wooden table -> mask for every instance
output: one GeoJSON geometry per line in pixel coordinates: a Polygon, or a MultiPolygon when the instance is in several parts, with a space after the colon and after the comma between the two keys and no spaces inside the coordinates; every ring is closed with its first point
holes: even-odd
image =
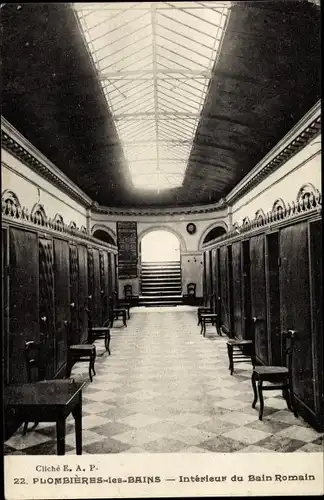
{"type": "Polygon", "coordinates": [[[71,412],[75,420],[76,452],[77,456],[82,454],[82,390],[85,384],[84,382],[76,382],[69,380],[58,379],[56,380],[44,381],[18,385],[11,385],[4,388],[4,401],[5,409],[10,411],[14,414],[14,418],[23,422],[27,421],[42,422],[56,422],[57,438],[57,455],[65,455],[65,427],[66,419],[71,412]]]}

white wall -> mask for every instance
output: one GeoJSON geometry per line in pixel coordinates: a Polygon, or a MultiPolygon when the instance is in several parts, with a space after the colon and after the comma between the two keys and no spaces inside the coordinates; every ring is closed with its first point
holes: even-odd
{"type": "Polygon", "coordinates": [[[57,213],[61,214],[65,223],[68,224],[72,221],[76,223],[77,227],[83,226],[87,227],[86,208],[69,197],[69,196],[32,170],[18,159],[5,150],[1,148],[1,168],[2,192],[8,189],[14,192],[18,198],[22,206],[26,206],[30,213],[35,203],[39,203],[43,205],[47,216],[52,219],[57,213]]]}
{"type": "MultiPolygon", "coordinates": [[[[204,238],[210,229],[218,225],[227,228],[228,220],[227,209],[216,212],[204,214],[185,214],[146,216],[135,215],[133,216],[123,216],[109,215],[94,213],[91,216],[91,228],[102,227],[108,228],[110,233],[116,238],[117,231],[116,224],[117,219],[125,221],[137,221],[138,225],[138,237],[139,241],[149,231],[154,229],[167,229],[177,235],[180,240],[181,244],[182,282],[182,288],[183,294],[187,294],[187,283],[193,282],[197,284],[196,291],[197,297],[202,297],[203,291],[203,270],[201,244],[204,238]],[[187,232],[186,227],[189,222],[194,222],[197,228],[196,233],[192,235],[187,232]]],[[[132,283],[133,287],[133,293],[137,295],[139,288],[139,279],[125,280],[119,280],[119,294],[123,297],[123,288],[126,283],[132,283]]]]}
{"type": "Polygon", "coordinates": [[[261,208],[265,213],[271,210],[274,202],[281,197],[286,203],[290,203],[296,200],[298,192],[303,184],[311,183],[321,192],[321,137],[320,135],[315,138],[304,148],[285,163],[276,171],[271,174],[247,194],[233,204],[232,211],[232,223],[236,222],[240,225],[244,217],[249,217],[250,220],[254,219],[256,211],[261,208]]]}

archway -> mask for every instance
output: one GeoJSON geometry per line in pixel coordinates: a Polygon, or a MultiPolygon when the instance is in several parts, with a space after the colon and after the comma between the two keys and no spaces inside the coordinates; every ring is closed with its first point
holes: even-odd
{"type": "Polygon", "coordinates": [[[174,234],[166,230],[156,229],[158,230],[152,230],[141,238],[141,263],[150,262],[161,262],[180,261],[180,241],[174,234]]]}
{"type": "Polygon", "coordinates": [[[176,305],[182,302],[181,258],[181,244],[180,240],[174,233],[164,229],[160,229],[156,228],[149,231],[140,239],[141,273],[141,299],[140,303],[144,305],[176,305]]]}

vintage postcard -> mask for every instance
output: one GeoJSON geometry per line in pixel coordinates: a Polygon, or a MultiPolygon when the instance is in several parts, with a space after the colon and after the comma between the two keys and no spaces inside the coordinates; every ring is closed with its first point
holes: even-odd
{"type": "Polygon", "coordinates": [[[4,402],[4,494],[6,500],[49,500],[93,498],[296,496],[323,494],[323,400],[322,239],[320,44],[320,0],[235,1],[0,3],[2,59],[1,173],[2,177],[2,319],[4,402]]]}

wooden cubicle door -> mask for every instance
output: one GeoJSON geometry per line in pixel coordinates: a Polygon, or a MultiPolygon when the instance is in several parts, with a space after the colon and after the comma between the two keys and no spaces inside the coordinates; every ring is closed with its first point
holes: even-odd
{"type": "Polygon", "coordinates": [[[312,338],[314,366],[314,381],[315,409],[320,427],[323,428],[324,424],[324,398],[323,375],[324,371],[323,360],[323,353],[324,349],[323,338],[323,301],[322,278],[322,261],[323,257],[322,238],[322,220],[309,223],[310,269],[311,291],[312,338]]]}
{"type": "Polygon", "coordinates": [[[279,281],[280,265],[280,257],[279,232],[277,231],[266,235],[266,273],[267,281],[266,285],[267,289],[267,317],[269,348],[269,362],[273,365],[279,365],[282,363],[281,354],[281,333],[280,312],[281,306],[279,281]]]}
{"type": "Polygon", "coordinates": [[[67,339],[68,331],[65,322],[69,322],[71,313],[70,308],[70,277],[69,254],[69,245],[67,241],[56,238],[55,237],[53,241],[54,251],[54,291],[55,313],[55,370],[57,371],[65,364],[67,357],[67,339]]]}
{"type": "Polygon", "coordinates": [[[102,318],[102,324],[108,319],[109,315],[109,293],[108,270],[108,266],[109,256],[106,251],[100,251],[100,288],[101,296],[102,318]]]}
{"type": "Polygon", "coordinates": [[[243,335],[244,339],[252,340],[253,335],[253,331],[251,327],[251,287],[250,264],[250,244],[249,240],[242,241],[241,254],[241,259],[242,281],[241,287],[242,293],[242,321],[243,335]]]}
{"type": "Polygon", "coordinates": [[[251,311],[252,317],[256,317],[257,321],[255,325],[255,343],[256,355],[263,363],[268,364],[268,347],[267,326],[266,293],[265,262],[264,235],[258,235],[250,238],[250,267],[251,289],[251,311]]]}
{"type": "Polygon", "coordinates": [[[88,306],[88,261],[87,263],[88,257],[87,247],[84,245],[78,245],[78,258],[79,280],[79,306],[78,313],[79,335],[79,342],[83,343],[87,341],[88,335],[88,314],[87,310],[88,306]]]}
{"type": "Polygon", "coordinates": [[[53,378],[55,371],[55,325],[54,302],[54,268],[53,245],[53,240],[45,237],[39,237],[38,241],[39,245],[39,311],[40,339],[43,344],[43,354],[46,358],[46,367],[45,378],[53,378]]]}
{"type": "Polygon", "coordinates": [[[221,320],[224,325],[230,330],[231,326],[230,309],[229,285],[228,251],[226,246],[222,246],[220,249],[220,270],[221,292],[221,320]]]}
{"type": "Polygon", "coordinates": [[[243,338],[243,327],[242,292],[242,282],[241,259],[241,242],[236,242],[232,244],[232,262],[233,284],[232,292],[233,302],[233,318],[234,330],[235,336],[239,338],[243,338]]]}
{"type": "Polygon", "coordinates": [[[71,328],[69,332],[70,338],[69,336],[68,343],[71,344],[77,344],[80,342],[79,335],[79,270],[78,251],[78,247],[74,244],[70,244],[69,246],[70,282],[70,298],[71,328]]]}
{"type": "Polygon", "coordinates": [[[281,325],[282,331],[291,329],[296,331],[295,342],[295,354],[293,358],[293,372],[294,390],[299,399],[313,411],[315,410],[313,375],[313,356],[312,329],[310,299],[310,278],[308,232],[308,222],[302,222],[280,230],[280,255],[281,259],[280,274],[281,325]]]}
{"type": "Polygon", "coordinates": [[[4,384],[8,384],[9,378],[9,330],[8,326],[9,300],[9,276],[8,272],[9,262],[9,245],[8,228],[2,228],[2,244],[1,248],[2,258],[2,314],[3,336],[3,347],[4,353],[3,357],[4,365],[4,371],[3,375],[4,379],[4,384]]]}
{"type": "Polygon", "coordinates": [[[102,326],[102,312],[101,299],[100,276],[100,269],[99,250],[95,248],[92,249],[93,255],[93,326],[102,326]]]}
{"type": "Polygon", "coordinates": [[[38,238],[36,233],[14,228],[10,228],[9,238],[10,252],[10,263],[9,316],[9,373],[8,382],[12,384],[26,382],[26,374],[24,356],[24,346],[26,341],[35,340],[39,340],[39,261],[38,238]]]}

